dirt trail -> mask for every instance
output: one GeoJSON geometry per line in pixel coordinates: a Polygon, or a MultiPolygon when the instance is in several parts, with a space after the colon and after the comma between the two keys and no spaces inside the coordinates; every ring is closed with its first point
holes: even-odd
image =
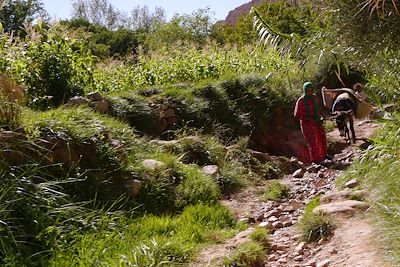
{"type": "Polygon", "coordinates": [[[340,174],[342,169],[350,165],[354,159],[359,157],[364,149],[369,145],[367,139],[373,136],[379,127],[371,121],[355,121],[356,134],[360,139],[354,144],[348,145],[339,134],[336,129],[326,135],[330,150],[334,157],[333,164],[327,166],[313,165],[303,166],[307,170],[302,178],[296,178],[291,174],[283,176],[280,181],[289,185],[291,189],[290,197],[280,202],[260,202],[257,191],[266,187],[262,184],[244,190],[235,194],[228,199],[224,200],[223,204],[230,208],[240,220],[247,220],[254,226],[223,243],[206,248],[202,251],[197,259],[191,266],[216,266],[229,252],[240,244],[249,241],[248,235],[253,231],[254,227],[265,227],[271,230],[270,240],[271,246],[267,259],[263,266],[280,267],[288,266],[293,267],[313,266],[322,267],[330,266],[339,267],[389,267],[384,261],[381,253],[376,245],[373,228],[365,215],[369,211],[357,212],[351,216],[334,214],[336,227],[332,237],[317,244],[305,244],[301,242],[297,222],[309,200],[318,194],[326,195],[336,191],[334,183],[336,177],[340,174]]]}

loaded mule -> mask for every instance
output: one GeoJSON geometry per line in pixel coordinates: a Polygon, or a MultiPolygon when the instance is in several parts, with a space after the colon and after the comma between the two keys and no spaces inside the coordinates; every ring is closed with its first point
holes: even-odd
{"type": "Polygon", "coordinates": [[[346,138],[348,143],[350,143],[350,132],[351,130],[353,144],[356,140],[354,125],[354,121],[353,117],[357,109],[357,103],[354,97],[348,92],[345,92],[338,95],[335,100],[332,106],[332,112],[334,116],[336,123],[338,130],[339,128],[340,135],[346,138]]]}

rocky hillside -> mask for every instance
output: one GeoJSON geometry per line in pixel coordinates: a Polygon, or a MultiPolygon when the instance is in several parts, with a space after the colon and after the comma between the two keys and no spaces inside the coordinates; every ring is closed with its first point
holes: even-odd
{"type": "MultiPolygon", "coordinates": [[[[251,8],[252,7],[256,5],[259,5],[265,1],[266,0],[253,0],[240,6],[229,12],[225,20],[226,23],[231,25],[235,25],[237,21],[239,16],[243,13],[248,12],[251,8]]],[[[271,0],[273,1],[275,0],[271,0]]]]}
{"type": "MultiPolygon", "coordinates": [[[[237,21],[239,16],[243,13],[250,11],[251,7],[255,6],[260,5],[265,2],[278,2],[275,0],[253,0],[240,6],[229,12],[225,20],[226,23],[234,26],[235,25],[237,21]]],[[[287,0],[288,4],[292,4],[299,1],[293,0],[287,0]]]]}

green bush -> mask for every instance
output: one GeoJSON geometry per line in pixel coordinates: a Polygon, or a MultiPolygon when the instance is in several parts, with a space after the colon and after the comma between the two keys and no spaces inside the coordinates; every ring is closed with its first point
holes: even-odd
{"type": "MultiPolygon", "coordinates": [[[[1,218],[0,231],[1,238],[0,247],[0,265],[6,265],[19,266],[35,264],[40,262],[45,259],[51,249],[58,244],[65,242],[70,236],[70,232],[89,226],[75,219],[83,214],[83,208],[73,204],[72,197],[65,192],[62,187],[62,183],[54,182],[56,178],[51,176],[51,172],[36,164],[30,164],[23,166],[0,170],[0,178],[2,182],[0,189],[0,214],[1,218]]],[[[89,216],[85,211],[85,216],[89,216]]]]}
{"type": "Polygon", "coordinates": [[[44,29],[43,23],[39,23],[37,27],[38,31],[29,33],[33,36],[27,44],[19,52],[23,57],[19,58],[11,65],[15,70],[14,75],[18,77],[19,81],[26,85],[27,91],[28,104],[32,107],[40,109],[46,109],[50,107],[57,106],[64,103],[74,96],[83,94],[84,88],[89,87],[92,83],[92,79],[93,59],[89,51],[83,43],[70,37],[64,29],[54,26],[48,29],[44,29]]]}

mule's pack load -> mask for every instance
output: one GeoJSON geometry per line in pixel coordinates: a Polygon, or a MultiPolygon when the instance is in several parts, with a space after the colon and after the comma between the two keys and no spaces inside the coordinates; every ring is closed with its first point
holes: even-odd
{"type": "Polygon", "coordinates": [[[347,93],[353,97],[356,101],[357,107],[355,111],[354,116],[356,119],[363,119],[367,117],[369,113],[373,110],[373,106],[364,100],[357,96],[356,92],[353,90],[348,88],[344,88],[332,89],[322,88],[321,91],[324,107],[330,111],[332,110],[332,106],[335,100],[339,95],[343,93],[347,93]]]}

